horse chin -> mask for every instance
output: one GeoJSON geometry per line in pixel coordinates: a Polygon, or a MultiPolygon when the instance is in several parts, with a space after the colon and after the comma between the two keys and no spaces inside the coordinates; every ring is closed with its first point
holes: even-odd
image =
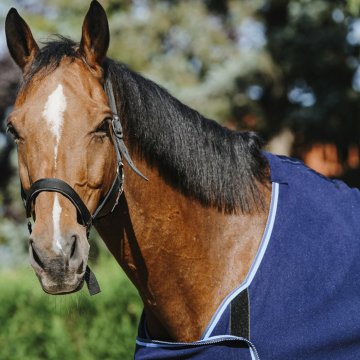
{"type": "Polygon", "coordinates": [[[43,285],[42,287],[43,291],[48,294],[51,295],[65,295],[77,292],[82,289],[84,281],[81,281],[76,287],[72,289],[70,288],[65,288],[61,285],[62,286],[49,287],[51,288],[45,288],[43,285]]]}
{"type": "Polygon", "coordinates": [[[37,273],[42,288],[44,292],[50,295],[64,295],[74,293],[82,289],[84,282],[84,275],[81,276],[81,277],[77,275],[74,281],[69,282],[67,281],[60,281],[55,283],[55,282],[51,280],[47,280],[47,278],[43,276],[41,278],[37,273]]]}

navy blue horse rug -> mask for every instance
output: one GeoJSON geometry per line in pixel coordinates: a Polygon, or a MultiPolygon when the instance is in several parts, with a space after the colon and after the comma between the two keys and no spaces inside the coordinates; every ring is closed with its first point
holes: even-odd
{"type": "Polygon", "coordinates": [[[266,227],[258,253],[244,282],[226,297],[214,315],[200,340],[193,343],[173,343],[152,340],[146,333],[146,320],[143,315],[139,328],[135,358],[139,360],[150,359],[219,359],[323,360],[339,360],[360,359],[360,191],[349,188],[340,181],[332,181],[316,173],[297,161],[287,158],[266,154],[271,168],[272,192],[271,205],[266,227]]]}

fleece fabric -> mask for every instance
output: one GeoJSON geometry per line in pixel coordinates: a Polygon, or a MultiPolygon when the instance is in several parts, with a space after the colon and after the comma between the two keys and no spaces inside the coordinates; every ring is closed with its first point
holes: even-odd
{"type": "Polygon", "coordinates": [[[140,322],[135,355],[136,360],[186,359],[229,360],[233,359],[302,360],[339,360],[360,359],[360,190],[348,188],[344,183],[323,177],[296,160],[264,153],[270,163],[272,187],[272,198],[266,227],[260,247],[244,282],[223,300],[199,341],[192,343],[176,343],[156,341],[150,338],[146,332],[146,320],[144,315],[140,322]],[[234,320],[239,321],[240,327],[233,324],[234,320]]]}

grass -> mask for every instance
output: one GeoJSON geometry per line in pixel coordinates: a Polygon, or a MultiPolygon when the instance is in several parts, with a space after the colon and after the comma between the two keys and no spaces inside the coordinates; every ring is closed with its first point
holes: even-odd
{"type": "Polygon", "coordinates": [[[62,359],[72,360],[123,359],[132,359],[138,322],[142,307],[137,291],[131,284],[113,258],[107,255],[102,255],[98,264],[92,267],[100,284],[102,292],[94,297],[88,295],[86,285],[79,293],[63,296],[50,296],[43,292],[34,273],[30,267],[16,270],[0,272],[0,360],[32,360],[47,359],[51,360],[62,359]]]}

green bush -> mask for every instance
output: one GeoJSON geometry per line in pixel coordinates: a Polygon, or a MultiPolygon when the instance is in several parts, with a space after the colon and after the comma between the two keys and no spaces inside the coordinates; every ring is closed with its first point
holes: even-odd
{"type": "Polygon", "coordinates": [[[136,290],[130,283],[120,268],[110,256],[103,256],[94,269],[103,292],[93,297],[88,296],[86,286],[78,293],[65,296],[51,296],[43,293],[34,273],[29,269],[22,269],[9,272],[0,272],[0,360],[75,359],[79,360],[106,359],[129,359],[133,358],[137,325],[142,306],[136,290]]]}

